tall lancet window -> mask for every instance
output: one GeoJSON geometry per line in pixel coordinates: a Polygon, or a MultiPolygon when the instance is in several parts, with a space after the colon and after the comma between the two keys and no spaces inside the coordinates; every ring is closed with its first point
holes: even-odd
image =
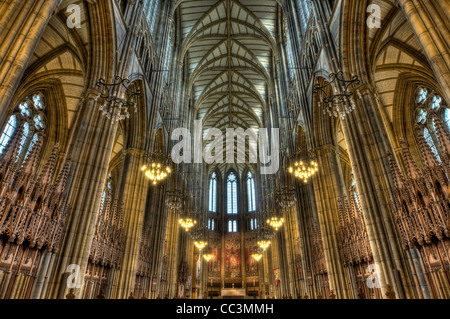
{"type": "Polygon", "coordinates": [[[238,231],[237,228],[237,221],[235,220],[231,220],[229,221],[228,222],[228,232],[231,233],[236,233],[238,231]]]}
{"type": "Polygon", "coordinates": [[[209,202],[208,206],[209,208],[209,212],[216,213],[217,211],[217,176],[215,172],[211,175],[211,177],[209,187],[209,202]]]}
{"type": "Polygon", "coordinates": [[[101,204],[103,208],[104,207],[107,199],[108,199],[108,196],[111,196],[112,190],[112,174],[109,174],[108,176],[108,180],[106,184],[106,186],[103,192],[101,204]]]}
{"type": "Polygon", "coordinates": [[[256,210],[256,203],[255,186],[255,182],[253,176],[251,172],[249,172],[247,176],[247,184],[248,204],[248,211],[251,212],[255,212],[256,210]]]}
{"type": "Polygon", "coordinates": [[[20,149],[17,157],[17,161],[22,161],[26,159],[36,143],[38,139],[38,131],[46,129],[46,118],[44,113],[46,106],[42,94],[35,94],[30,97],[32,98],[27,98],[16,107],[14,114],[10,116],[2,131],[0,138],[0,156],[4,151],[6,146],[10,141],[12,136],[18,128],[19,121],[24,119],[23,128],[23,132],[20,141],[20,149]]]}
{"type": "Polygon", "coordinates": [[[238,210],[237,191],[238,193],[237,186],[237,179],[236,175],[232,172],[228,175],[227,182],[227,213],[230,214],[238,214],[238,210]]]}
{"type": "Polygon", "coordinates": [[[0,154],[2,154],[4,149],[11,139],[11,138],[15,131],[17,126],[17,119],[16,115],[12,115],[9,119],[6,125],[0,138],[0,154]]]}
{"type": "Polygon", "coordinates": [[[442,97],[431,90],[426,88],[421,88],[417,91],[416,100],[416,123],[422,125],[423,135],[431,150],[439,163],[441,162],[440,145],[436,130],[435,121],[430,115],[431,110],[432,111],[436,112],[438,116],[442,121],[442,122],[447,124],[447,128],[450,128],[450,111],[446,105],[445,107],[442,97]]]}

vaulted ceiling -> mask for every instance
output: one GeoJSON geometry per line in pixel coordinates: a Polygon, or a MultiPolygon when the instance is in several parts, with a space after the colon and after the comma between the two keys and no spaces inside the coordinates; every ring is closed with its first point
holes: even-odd
{"type": "Polygon", "coordinates": [[[181,60],[188,64],[189,72],[189,94],[194,97],[194,103],[196,119],[202,121],[205,134],[209,128],[219,128],[225,133],[225,128],[241,128],[245,130],[251,128],[257,133],[258,129],[264,126],[264,116],[268,116],[268,98],[273,90],[272,65],[277,56],[276,36],[278,8],[277,2],[273,0],[195,0],[191,1],[179,1],[183,40],[182,45],[181,60]]]}

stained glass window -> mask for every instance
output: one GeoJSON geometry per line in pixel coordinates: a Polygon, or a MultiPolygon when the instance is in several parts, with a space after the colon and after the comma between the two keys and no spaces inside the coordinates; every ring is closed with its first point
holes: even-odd
{"type": "Polygon", "coordinates": [[[231,172],[228,176],[227,183],[227,213],[230,214],[236,214],[238,213],[237,200],[237,178],[235,174],[231,172]]]}
{"type": "Polygon", "coordinates": [[[431,112],[435,112],[446,124],[450,130],[450,111],[447,107],[443,107],[443,99],[433,91],[422,87],[417,93],[416,102],[416,123],[423,125],[423,135],[432,152],[440,164],[441,160],[439,152],[440,150],[440,143],[438,138],[434,119],[430,115],[431,112]]]}
{"type": "Polygon", "coordinates": [[[252,230],[252,231],[257,229],[258,227],[258,226],[256,218],[252,218],[250,221],[250,230],[252,230]]]}
{"type": "Polygon", "coordinates": [[[215,220],[211,218],[208,221],[208,229],[212,231],[216,230],[215,229],[215,220]]]}
{"type": "Polygon", "coordinates": [[[20,147],[16,161],[25,160],[37,142],[38,138],[36,131],[44,130],[46,127],[46,121],[44,111],[46,107],[42,94],[38,93],[29,98],[27,98],[17,106],[15,114],[10,117],[7,124],[3,129],[3,132],[0,138],[0,154],[3,153],[4,149],[10,140],[16,129],[20,118],[25,120],[23,128],[23,134],[20,138],[20,147]]]}
{"type": "Polygon", "coordinates": [[[36,144],[38,140],[38,134],[34,134],[33,138],[29,146],[26,154],[24,160],[26,160],[27,159],[29,154],[32,150],[36,144]]]}
{"type": "Polygon", "coordinates": [[[434,142],[430,133],[428,129],[425,127],[423,131],[423,134],[425,139],[431,150],[439,162],[441,162],[441,160],[434,142]]]}
{"type": "Polygon", "coordinates": [[[450,111],[447,107],[444,112],[444,119],[447,126],[450,131],[450,111]]]}
{"type": "Polygon", "coordinates": [[[436,96],[433,96],[431,103],[431,109],[439,109],[440,105],[442,101],[442,98],[438,96],[434,95],[436,96]]]}
{"type": "Polygon", "coordinates": [[[32,99],[33,99],[34,106],[36,109],[37,110],[41,110],[45,109],[45,104],[44,106],[42,95],[40,94],[35,94],[32,99]]]}
{"type": "Polygon", "coordinates": [[[41,130],[45,128],[45,122],[44,118],[42,114],[38,114],[38,115],[34,117],[34,119],[35,127],[39,130],[41,130]]]}
{"type": "Polygon", "coordinates": [[[4,130],[0,139],[0,154],[2,154],[5,147],[6,147],[15,131],[17,124],[17,119],[15,115],[11,116],[4,130]]]}
{"type": "Polygon", "coordinates": [[[20,142],[20,148],[19,152],[17,156],[17,161],[19,160],[20,156],[21,155],[27,141],[28,137],[28,136],[30,133],[30,127],[28,123],[29,122],[25,122],[24,124],[24,128],[22,138],[20,142]]]}
{"type": "Polygon", "coordinates": [[[217,178],[216,173],[213,173],[210,180],[209,195],[209,211],[215,213],[216,213],[217,197],[217,178]]]}
{"type": "Polygon", "coordinates": [[[231,220],[229,221],[228,222],[228,232],[233,233],[237,232],[237,221],[235,220],[231,220]]]}
{"type": "Polygon", "coordinates": [[[420,104],[424,103],[425,102],[427,98],[428,92],[426,89],[422,88],[422,90],[421,88],[418,94],[417,103],[420,104]]]}
{"type": "Polygon", "coordinates": [[[256,203],[255,188],[255,184],[253,176],[251,172],[249,172],[247,178],[247,182],[248,202],[248,206],[249,212],[252,212],[256,211],[256,203]]]}
{"type": "Polygon", "coordinates": [[[28,102],[24,102],[20,104],[19,107],[21,114],[24,117],[30,117],[31,115],[31,113],[28,102]]]}

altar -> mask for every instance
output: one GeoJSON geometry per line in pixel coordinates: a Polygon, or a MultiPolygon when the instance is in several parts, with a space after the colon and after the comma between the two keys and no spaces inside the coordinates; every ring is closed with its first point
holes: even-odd
{"type": "Polygon", "coordinates": [[[246,293],[246,289],[237,289],[233,288],[229,289],[229,288],[227,289],[222,289],[221,291],[221,295],[223,299],[245,299],[246,293]]]}

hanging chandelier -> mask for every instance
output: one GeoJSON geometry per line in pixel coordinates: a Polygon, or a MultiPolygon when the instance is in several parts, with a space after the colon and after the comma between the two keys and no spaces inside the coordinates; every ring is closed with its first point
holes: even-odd
{"type": "Polygon", "coordinates": [[[294,166],[289,167],[289,173],[293,174],[296,177],[304,181],[304,183],[307,183],[309,179],[310,178],[315,175],[318,171],[318,163],[314,161],[310,161],[310,166],[303,162],[295,162],[294,166]]]}
{"type": "MultiPolygon", "coordinates": [[[[188,232],[197,225],[197,217],[200,215],[197,209],[196,211],[197,204],[197,200],[198,196],[196,196],[194,192],[190,192],[185,198],[186,202],[185,203],[185,211],[181,216],[179,220],[179,224],[188,232]]],[[[199,228],[195,228],[191,235],[194,239],[198,239],[199,232],[199,228]]]]}
{"type": "Polygon", "coordinates": [[[285,187],[281,187],[281,188],[278,192],[277,200],[280,206],[284,209],[288,209],[294,206],[296,201],[295,191],[294,189],[287,186],[283,186],[285,187]]]}
{"type": "Polygon", "coordinates": [[[194,244],[200,252],[201,251],[208,245],[207,237],[205,233],[205,227],[202,225],[204,224],[202,220],[200,220],[200,223],[194,228],[190,234],[191,238],[194,240],[194,244]]]}
{"type": "Polygon", "coordinates": [[[261,260],[263,256],[263,255],[259,253],[256,253],[252,254],[252,257],[257,261],[261,260]]]}
{"type": "Polygon", "coordinates": [[[168,177],[168,175],[172,173],[172,169],[165,161],[161,160],[163,154],[155,154],[148,159],[148,164],[143,165],[141,169],[144,173],[146,178],[153,182],[151,184],[155,185],[164,180],[168,177]]]}
{"type": "Polygon", "coordinates": [[[203,255],[204,259],[208,262],[212,260],[214,256],[210,253],[203,255]]]}
{"type": "MultiPolygon", "coordinates": [[[[318,83],[314,86],[313,93],[317,95],[319,99],[318,106],[323,109],[323,114],[328,113],[329,116],[340,117],[342,120],[356,108],[356,104],[353,98],[354,93],[352,91],[355,86],[359,86],[361,82],[358,76],[353,76],[350,81],[345,80],[344,73],[340,71],[336,73],[329,74],[330,82],[324,85],[318,83]],[[331,89],[331,93],[326,92],[329,87],[331,89]]],[[[361,100],[362,96],[358,88],[356,91],[361,100]]]]}
{"type": "Polygon", "coordinates": [[[262,225],[258,230],[258,239],[257,244],[262,251],[265,251],[271,244],[271,240],[274,235],[274,233],[272,229],[271,229],[269,225],[262,225]]]}
{"type": "Polygon", "coordinates": [[[99,103],[99,109],[102,113],[105,116],[113,122],[116,122],[130,118],[130,112],[132,108],[135,114],[137,111],[137,99],[144,96],[139,88],[134,92],[130,87],[130,79],[125,79],[116,75],[114,83],[107,83],[105,79],[100,79],[96,84],[97,90],[99,91],[95,99],[96,103],[101,99],[103,103],[99,103]],[[124,93],[118,93],[121,89],[124,93]]]}
{"type": "Polygon", "coordinates": [[[264,250],[265,250],[270,246],[271,242],[270,240],[259,240],[261,241],[257,241],[259,242],[257,243],[260,248],[264,250]]]}
{"type": "Polygon", "coordinates": [[[202,250],[206,247],[208,243],[205,241],[201,241],[201,240],[199,241],[195,241],[194,244],[198,249],[199,250],[201,251],[202,250]]]}
{"type": "Polygon", "coordinates": [[[169,209],[173,211],[178,211],[182,209],[182,199],[183,197],[180,190],[176,190],[172,191],[173,190],[168,190],[166,194],[166,204],[169,209]]]}
{"type": "Polygon", "coordinates": [[[272,216],[267,220],[267,224],[274,228],[276,232],[277,230],[278,232],[279,227],[280,229],[284,223],[285,222],[284,217],[272,216]]]}
{"type": "Polygon", "coordinates": [[[252,254],[252,259],[253,257],[256,261],[260,261],[262,259],[263,255],[263,250],[262,252],[259,248],[257,251],[252,254]]]}
{"type": "Polygon", "coordinates": [[[209,248],[206,248],[204,254],[203,253],[203,258],[208,262],[210,262],[214,257],[214,255],[212,253],[211,247],[207,247],[209,248]]]}
{"type": "Polygon", "coordinates": [[[184,228],[188,233],[197,223],[197,222],[195,219],[187,217],[183,218],[181,218],[179,219],[179,223],[183,229],[184,228]]]}

